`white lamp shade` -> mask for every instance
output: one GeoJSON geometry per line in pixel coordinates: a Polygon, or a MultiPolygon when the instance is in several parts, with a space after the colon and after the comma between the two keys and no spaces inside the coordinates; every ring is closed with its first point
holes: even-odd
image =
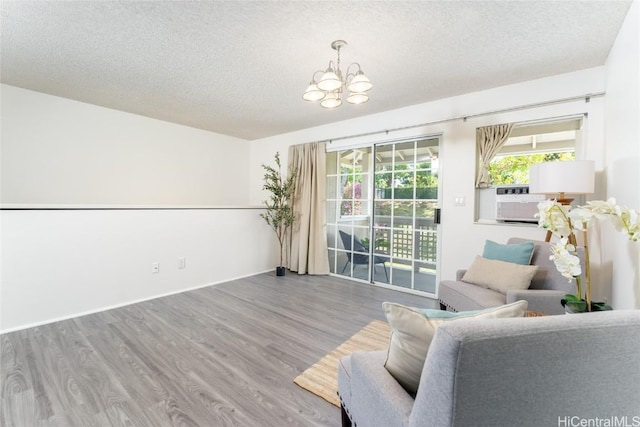
{"type": "Polygon", "coordinates": [[[325,92],[321,90],[318,88],[316,83],[312,82],[305,91],[303,95],[303,99],[307,101],[317,101],[323,99],[325,96],[325,92]]]}
{"type": "Polygon", "coordinates": [[[336,90],[342,86],[342,82],[335,72],[329,68],[321,77],[317,85],[319,89],[330,92],[336,90]]]}
{"type": "Polygon", "coordinates": [[[371,89],[372,85],[368,78],[360,70],[353,78],[350,82],[347,89],[351,92],[362,93],[367,91],[371,89]]]}
{"type": "Polygon", "coordinates": [[[366,102],[370,99],[369,98],[366,94],[362,93],[352,93],[347,97],[347,101],[352,104],[361,104],[366,102]]]}
{"type": "Polygon", "coordinates": [[[326,94],[325,98],[322,100],[320,105],[325,108],[335,108],[341,105],[342,101],[340,97],[338,92],[331,92],[326,94]]]}
{"type": "Polygon", "coordinates": [[[595,182],[595,168],[594,161],[590,160],[582,160],[580,161],[557,161],[532,164],[530,168],[529,193],[536,194],[552,194],[556,193],[579,194],[589,194],[594,192],[595,182]]]}

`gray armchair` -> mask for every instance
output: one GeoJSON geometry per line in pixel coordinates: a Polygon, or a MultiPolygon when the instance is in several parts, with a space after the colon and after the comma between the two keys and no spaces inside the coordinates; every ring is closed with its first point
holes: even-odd
{"type": "MultiPolygon", "coordinates": [[[[478,310],[510,303],[520,300],[528,301],[529,310],[549,314],[563,314],[564,310],[560,301],[565,294],[575,294],[576,290],[575,281],[570,281],[558,272],[553,262],[548,258],[551,254],[551,244],[543,241],[534,241],[535,246],[532,257],[531,264],[539,267],[537,272],[533,278],[529,289],[523,290],[511,290],[505,294],[486,288],[462,281],[464,274],[467,270],[458,270],[455,280],[441,280],[438,290],[438,296],[441,308],[456,311],[478,310]]],[[[520,238],[510,238],[507,244],[514,244],[532,241],[520,238]]],[[[583,251],[579,248],[578,256],[583,260],[583,251]]]]}
{"type": "Polygon", "coordinates": [[[384,367],[386,351],[354,353],[341,359],[338,369],[339,384],[338,393],[342,404],[343,426],[372,427],[454,427],[489,427],[578,425],[579,420],[620,418],[630,423],[640,421],[640,362],[640,309],[555,316],[497,319],[463,319],[452,321],[439,327],[429,349],[415,398],[404,390],[384,367]]]}

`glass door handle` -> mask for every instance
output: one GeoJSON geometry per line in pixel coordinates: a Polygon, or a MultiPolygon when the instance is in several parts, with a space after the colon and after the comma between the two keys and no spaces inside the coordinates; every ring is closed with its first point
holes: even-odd
{"type": "Polygon", "coordinates": [[[441,208],[436,208],[434,211],[434,224],[440,224],[441,222],[441,208]]]}

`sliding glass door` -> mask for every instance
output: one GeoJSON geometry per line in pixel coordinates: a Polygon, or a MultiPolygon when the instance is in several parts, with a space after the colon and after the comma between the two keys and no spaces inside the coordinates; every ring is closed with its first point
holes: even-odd
{"type": "Polygon", "coordinates": [[[372,156],[372,151],[370,147],[327,153],[327,212],[329,256],[331,268],[331,272],[353,278],[371,281],[369,268],[370,262],[369,237],[371,232],[372,196],[371,186],[372,156]]]}
{"type": "Polygon", "coordinates": [[[327,227],[331,273],[365,281],[435,294],[438,246],[438,173],[439,137],[424,138],[327,153],[327,227]]]}
{"type": "Polygon", "coordinates": [[[438,246],[438,170],[439,138],[417,140],[375,146],[373,230],[376,241],[374,255],[385,260],[389,268],[388,275],[374,274],[374,281],[431,293],[435,293],[438,246]]]}

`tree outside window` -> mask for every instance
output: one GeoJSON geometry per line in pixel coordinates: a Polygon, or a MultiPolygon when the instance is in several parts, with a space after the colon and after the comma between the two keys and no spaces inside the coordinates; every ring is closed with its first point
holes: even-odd
{"type": "Polygon", "coordinates": [[[529,170],[531,164],[536,163],[555,161],[568,161],[575,160],[575,151],[563,151],[565,152],[544,153],[515,155],[497,155],[490,164],[488,169],[491,180],[493,186],[525,184],[529,184],[529,170]]]}

